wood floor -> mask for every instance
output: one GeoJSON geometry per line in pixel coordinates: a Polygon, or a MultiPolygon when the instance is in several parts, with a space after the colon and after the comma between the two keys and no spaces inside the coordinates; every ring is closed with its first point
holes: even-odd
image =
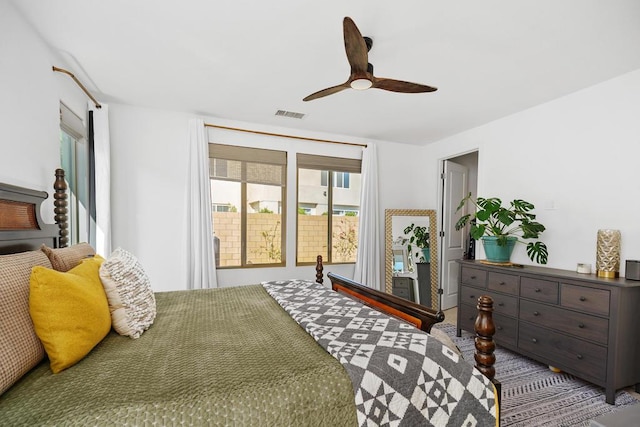
{"type": "Polygon", "coordinates": [[[455,326],[457,321],[457,307],[455,307],[445,310],[444,309],[445,318],[444,322],[447,323],[451,324],[455,326]]]}

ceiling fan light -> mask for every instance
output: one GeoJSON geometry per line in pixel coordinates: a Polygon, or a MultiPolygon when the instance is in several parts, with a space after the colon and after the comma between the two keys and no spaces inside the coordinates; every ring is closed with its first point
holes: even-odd
{"type": "Polygon", "coordinates": [[[358,90],[364,90],[368,89],[373,86],[372,85],[373,83],[368,79],[362,78],[361,78],[353,80],[350,84],[351,88],[358,90]]]}

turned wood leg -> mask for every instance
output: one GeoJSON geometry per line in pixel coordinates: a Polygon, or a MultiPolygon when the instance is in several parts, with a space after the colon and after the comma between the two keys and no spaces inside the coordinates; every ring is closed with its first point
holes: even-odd
{"type": "Polygon", "coordinates": [[[474,327],[476,333],[475,342],[476,351],[474,357],[476,364],[476,368],[491,380],[493,380],[495,375],[495,357],[494,352],[496,343],[492,340],[495,333],[495,328],[492,317],[493,307],[493,300],[487,296],[479,296],[477,305],[478,313],[474,327]]]}
{"type": "Polygon", "coordinates": [[[495,325],[492,318],[493,306],[493,300],[488,296],[484,295],[479,297],[477,305],[478,313],[474,326],[476,334],[475,341],[475,346],[476,350],[474,357],[476,363],[475,367],[487,377],[495,386],[499,407],[501,402],[501,383],[495,379],[495,370],[494,365],[496,360],[494,355],[495,345],[493,338],[495,331],[495,325]]]}
{"type": "Polygon", "coordinates": [[[323,260],[321,255],[317,255],[316,272],[316,282],[320,284],[323,284],[323,260]]]}
{"type": "Polygon", "coordinates": [[[55,215],[54,219],[59,228],[58,248],[64,248],[68,246],[69,235],[68,224],[67,193],[66,195],[67,185],[65,179],[65,171],[59,168],[55,170],[54,195],[54,211],[55,215]]]}

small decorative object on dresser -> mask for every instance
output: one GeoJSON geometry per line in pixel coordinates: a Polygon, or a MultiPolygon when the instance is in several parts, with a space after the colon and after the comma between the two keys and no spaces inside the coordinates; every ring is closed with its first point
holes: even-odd
{"type": "Polygon", "coordinates": [[[577,273],[586,274],[591,274],[591,264],[585,263],[578,263],[577,266],[577,270],[576,268],[577,273]]]}
{"type": "Polygon", "coordinates": [[[619,230],[605,229],[600,229],[597,234],[596,268],[597,277],[612,278],[619,277],[620,261],[620,247],[621,235],[619,230]]]}
{"type": "MultiPolygon", "coordinates": [[[[490,265],[468,260],[459,260],[459,280],[457,334],[462,330],[473,331],[475,319],[475,303],[480,295],[489,295],[494,302],[495,343],[499,345],[606,388],[606,403],[614,404],[616,390],[633,385],[640,391],[640,341],[638,337],[640,318],[637,314],[640,304],[640,283],[620,278],[611,279],[582,274],[572,271],[532,266],[518,268],[490,265]]],[[[496,368],[501,369],[498,361],[496,368]]]]}
{"type": "Polygon", "coordinates": [[[631,280],[640,280],[640,260],[626,260],[625,274],[625,278],[631,280]]]}

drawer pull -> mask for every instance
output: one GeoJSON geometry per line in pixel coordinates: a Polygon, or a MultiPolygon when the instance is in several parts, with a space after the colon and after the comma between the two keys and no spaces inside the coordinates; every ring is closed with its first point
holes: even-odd
{"type": "Polygon", "coordinates": [[[580,354],[578,354],[577,357],[577,359],[582,360],[583,358],[584,357],[580,354]]]}
{"type": "Polygon", "coordinates": [[[586,301],[586,297],[582,296],[581,297],[580,295],[579,300],[583,302],[586,301]]]}
{"type": "Polygon", "coordinates": [[[539,341],[535,338],[531,338],[533,339],[531,340],[533,343],[537,343],[539,341]]]}
{"type": "Polygon", "coordinates": [[[500,282],[499,285],[502,286],[506,284],[505,282],[500,282]]]}
{"type": "Polygon", "coordinates": [[[469,277],[473,280],[477,279],[476,278],[476,277],[477,276],[473,275],[469,277]]]}
{"type": "Polygon", "coordinates": [[[475,297],[475,295],[470,295],[469,298],[474,299],[475,297]]]}
{"type": "Polygon", "coordinates": [[[534,291],[534,292],[539,293],[541,292],[541,289],[540,288],[536,288],[534,291]]]}
{"type": "Polygon", "coordinates": [[[503,304],[505,303],[502,302],[498,303],[498,306],[502,306],[501,307],[505,305],[503,304]]]}
{"type": "Polygon", "coordinates": [[[473,317],[469,317],[470,322],[471,321],[474,321],[476,319],[473,317]]]}
{"type": "Polygon", "coordinates": [[[541,314],[537,311],[534,311],[533,314],[534,316],[538,316],[541,314]]]}
{"type": "Polygon", "coordinates": [[[497,326],[496,328],[497,330],[501,330],[504,328],[501,326],[497,326]]]}
{"type": "Polygon", "coordinates": [[[578,327],[581,329],[582,329],[586,326],[582,323],[581,323],[577,325],[579,326],[578,327]]]}

